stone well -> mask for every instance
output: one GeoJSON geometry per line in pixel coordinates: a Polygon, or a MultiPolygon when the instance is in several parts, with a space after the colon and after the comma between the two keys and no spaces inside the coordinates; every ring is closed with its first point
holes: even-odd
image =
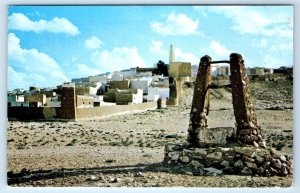
{"type": "Polygon", "coordinates": [[[194,175],[215,175],[229,174],[242,175],[265,176],[272,176],[276,175],[281,176],[285,176],[293,173],[293,161],[291,156],[285,155],[280,155],[275,149],[262,148],[250,146],[238,147],[239,146],[227,147],[216,147],[200,148],[190,147],[186,144],[167,144],[165,147],[164,163],[172,165],[182,165],[190,169],[194,175]]]}
{"type": "Polygon", "coordinates": [[[187,143],[181,144],[166,144],[165,151],[164,163],[174,165],[181,165],[185,167],[195,175],[215,175],[230,174],[243,175],[266,176],[273,176],[275,175],[284,176],[293,174],[293,163],[292,156],[285,155],[281,155],[275,150],[271,148],[267,148],[261,134],[261,130],[252,104],[250,98],[249,84],[242,56],[234,52],[230,56],[230,61],[212,61],[211,57],[207,55],[201,58],[196,79],[188,129],[187,143]],[[209,94],[211,69],[210,66],[213,63],[230,63],[231,79],[232,100],[236,124],[236,128],[228,127],[209,128],[207,122],[207,117],[209,113],[209,94]]]}

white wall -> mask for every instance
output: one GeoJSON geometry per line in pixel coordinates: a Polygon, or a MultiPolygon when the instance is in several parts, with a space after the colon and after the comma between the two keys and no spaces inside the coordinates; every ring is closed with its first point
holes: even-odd
{"type": "Polygon", "coordinates": [[[130,83],[130,88],[133,89],[143,89],[143,93],[146,93],[147,95],[148,91],[149,81],[147,80],[131,80],[130,83]]]}
{"type": "Polygon", "coordinates": [[[135,104],[138,104],[143,102],[143,90],[141,89],[137,89],[137,93],[135,94],[133,94],[133,102],[131,103],[135,104]]]}
{"type": "Polygon", "coordinates": [[[148,90],[148,98],[146,98],[151,100],[152,99],[154,100],[155,99],[155,95],[159,95],[159,98],[164,99],[169,98],[169,88],[167,87],[149,87],[148,90]]]}

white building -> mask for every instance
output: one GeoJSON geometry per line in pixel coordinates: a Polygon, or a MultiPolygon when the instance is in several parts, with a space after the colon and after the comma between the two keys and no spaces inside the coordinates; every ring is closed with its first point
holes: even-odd
{"type": "Polygon", "coordinates": [[[171,90],[167,87],[149,87],[148,90],[147,101],[156,101],[158,98],[165,99],[169,98],[169,90],[171,90]]]}
{"type": "Polygon", "coordinates": [[[150,85],[152,81],[152,78],[148,77],[144,77],[139,79],[130,80],[130,88],[133,89],[143,89],[143,93],[146,94],[148,93],[148,88],[150,85]]]}

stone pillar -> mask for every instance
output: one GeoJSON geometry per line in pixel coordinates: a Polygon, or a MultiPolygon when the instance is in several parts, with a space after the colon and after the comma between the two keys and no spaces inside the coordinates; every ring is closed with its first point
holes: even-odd
{"type": "Polygon", "coordinates": [[[201,58],[196,79],[192,104],[190,115],[190,120],[188,130],[188,135],[187,139],[189,143],[193,146],[201,146],[200,141],[200,130],[203,129],[207,128],[207,116],[209,112],[209,94],[208,87],[210,83],[211,75],[211,69],[210,67],[211,57],[207,55],[206,55],[201,58]]]}
{"type": "Polygon", "coordinates": [[[75,89],[74,87],[62,87],[62,91],[61,106],[61,110],[60,117],[63,119],[77,120],[76,104],[76,100],[75,89]]]}
{"type": "Polygon", "coordinates": [[[157,109],[161,109],[162,107],[162,99],[160,98],[158,98],[157,103],[157,109]]]}
{"type": "Polygon", "coordinates": [[[265,146],[265,145],[262,139],[260,126],[259,126],[254,108],[250,100],[250,96],[249,83],[244,64],[244,61],[241,55],[233,52],[230,56],[230,68],[231,74],[230,78],[232,87],[232,96],[234,112],[235,117],[236,121],[236,125],[237,129],[236,136],[237,141],[241,144],[245,144],[257,146],[265,146]]]}
{"type": "Polygon", "coordinates": [[[170,88],[169,94],[169,98],[166,102],[166,105],[169,106],[178,106],[179,102],[180,91],[179,88],[181,85],[180,86],[180,81],[177,81],[175,78],[171,77],[169,79],[169,90],[170,88]]]}

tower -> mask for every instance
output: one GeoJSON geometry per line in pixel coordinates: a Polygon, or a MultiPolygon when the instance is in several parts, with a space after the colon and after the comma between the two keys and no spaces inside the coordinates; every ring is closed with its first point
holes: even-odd
{"type": "Polygon", "coordinates": [[[169,65],[171,65],[174,61],[175,60],[174,57],[173,45],[171,43],[170,45],[169,58],[169,65]]]}

